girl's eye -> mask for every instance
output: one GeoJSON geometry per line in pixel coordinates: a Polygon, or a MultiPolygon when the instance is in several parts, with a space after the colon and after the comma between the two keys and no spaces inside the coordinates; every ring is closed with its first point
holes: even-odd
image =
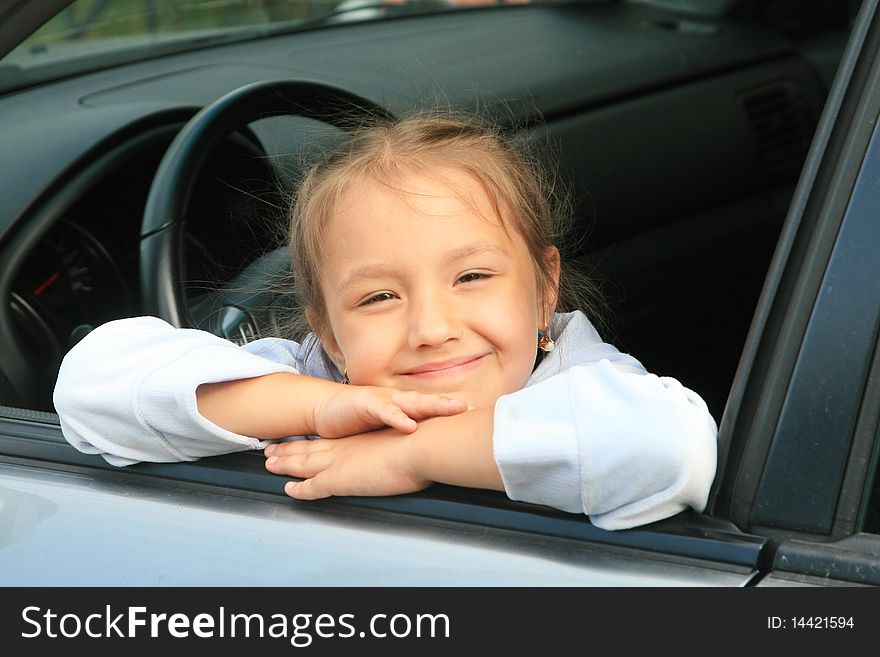
{"type": "Polygon", "coordinates": [[[458,278],[457,282],[461,283],[465,283],[489,278],[492,275],[488,274],[479,272],[469,272],[464,274],[458,278]]]}
{"type": "Polygon", "coordinates": [[[394,299],[394,294],[387,292],[383,292],[371,296],[365,299],[360,305],[363,306],[372,304],[384,301],[394,299]]]}

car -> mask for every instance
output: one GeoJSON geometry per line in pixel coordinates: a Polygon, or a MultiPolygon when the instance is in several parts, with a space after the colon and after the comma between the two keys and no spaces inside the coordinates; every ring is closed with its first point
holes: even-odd
{"type": "Polygon", "coordinates": [[[880,584],[880,418],[878,178],[880,174],[877,1],[794,3],[719,0],[711,3],[663,2],[391,3],[335,7],[335,2],[269,2],[77,2],[0,3],[0,279],[0,580],[6,586],[108,586],[827,587],[880,584]],[[718,468],[708,507],[634,529],[605,532],[581,516],[508,499],[501,493],[441,485],[411,495],[293,501],[257,452],[236,453],[185,463],[142,463],[122,468],[77,451],[64,440],[52,403],[53,384],[64,353],[95,326],[119,317],[155,314],[178,326],[198,326],[239,342],[283,330],[291,304],[284,292],[256,293],[286,267],[277,228],[304,162],[340,139],[351,115],[400,114],[439,106],[481,113],[503,123],[511,137],[544,144],[571,190],[578,238],[568,256],[604,290],[605,336],[657,373],[674,376],[702,395],[720,426],[718,468]],[[135,14],[159,8],[133,29],[114,28],[112,12],[124,5],[135,14]],[[291,554],[268,568],[258,567],[267,556],[291,554]],[[170,17],[184,21],[167,34],[160,29],[170,17]]]}

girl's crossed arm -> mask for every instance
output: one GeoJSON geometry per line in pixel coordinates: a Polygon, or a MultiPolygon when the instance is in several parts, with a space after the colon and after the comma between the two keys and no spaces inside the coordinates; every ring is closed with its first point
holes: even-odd
{"type": "Polygon", "coordinates": [[[370,386],[350,386],[300,374],[278,373],[263,376],[201,385],[197,390],[198,409],[201,415],[228,431],[268,439],[305,435],[317,435],[327,438],[338,438],[390,426],[403,433],[412,433],[418,426],[416,420],[459,413],[468,409],[465,402],[441,396],[370,386]]]}
{"type": "Polygon", "coordinates": [[[286,484],[285,492],[298,499],[312,499],[334,495],[387,495],[419,491],[434,482],[505,491],[510,498],[589,515],[594,524],[605,529],[621,529],[656,521],[691,507],[699,511],[704,509],[715,470],[717,428],[702,399],[672,378],[621,371],[606,360],[573,368],[535,385],[501,398],[493,409],[480,409],[449,417],[437,417],[420,422],[418,431],[407,435],[392,428],[342,439],[271,445],[266,450],[268,470],[306,479],[286,484]]]}

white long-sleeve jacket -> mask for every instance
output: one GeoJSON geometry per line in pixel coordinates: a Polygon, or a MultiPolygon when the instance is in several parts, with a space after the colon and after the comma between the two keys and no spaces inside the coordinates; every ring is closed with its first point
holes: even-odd
{"type": "MultiPolygon", "coordinates": [[[[547,505],[570,512],[587,514],[595,525],[607,529],[629,528],[671,516],[688,507],[703,511],[715,472],[717,427],[702,399],[673,378],[650,375],[636,359],[603,342],[586,317],[579,313],[557,314],[553,325],[557,348],[545,356],[522,390],[501,397],[495,405],[493,438],[494,454],[507,495],[512,499],[547,505]]],[[[328,370],[319,347],[308,350],[296,342],[270,337],[241,347],[203,331],[174,328],[155,317],[139,317],[110,322],[92,331],[64,357],[54,392],[54,402],[65,438],[81,452],[102,455],[110,464],[122,466],[138,462],[190,461],[206,456],[265,447],[269,442],[227,431],[199,414],[195,394],[198,385],[281,372],[301,373],[338,380],[338,372],[328,370]]]]}

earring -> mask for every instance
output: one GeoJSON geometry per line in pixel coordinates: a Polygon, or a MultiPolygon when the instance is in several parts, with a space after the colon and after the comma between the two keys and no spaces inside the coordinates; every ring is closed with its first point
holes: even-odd
{"type": "Polygon", "coordinates": [[[537,344],[538,348],[547,353],[552,352],[555,348],[555,343],[552,338],[549,324],[544,331],[538,333],[538,342],[537,344]]]}
{"type": "Polygon", "coordinates": [[[350,384],[350,381],[347,373],[347,369],[346,367],[343,371],[342,376],[343,377],[341,383],[344,384],[350,384]]]}

